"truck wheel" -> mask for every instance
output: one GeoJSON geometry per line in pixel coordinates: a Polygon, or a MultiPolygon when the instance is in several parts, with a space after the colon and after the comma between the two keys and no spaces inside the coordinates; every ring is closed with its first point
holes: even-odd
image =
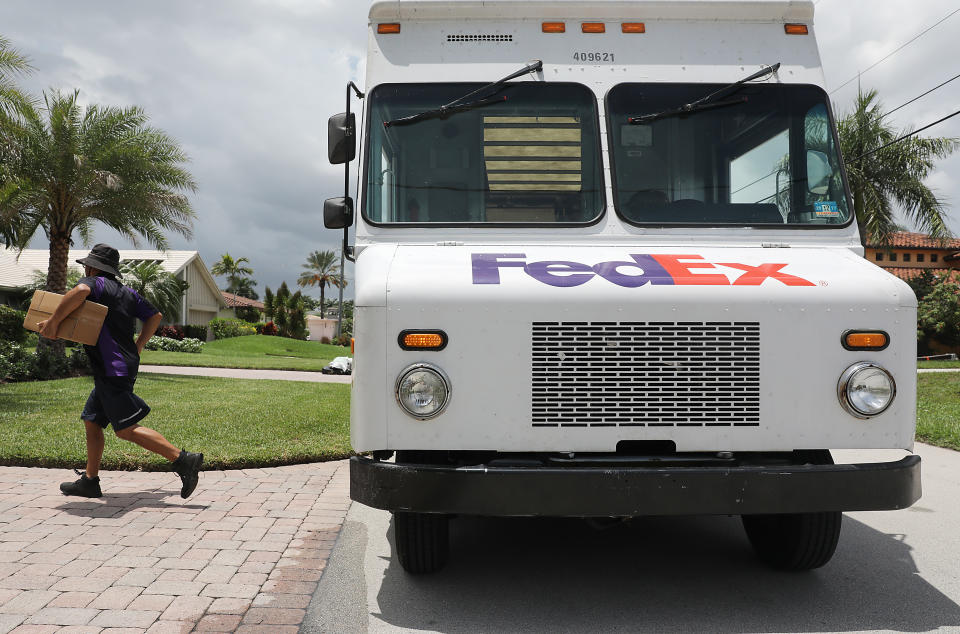
{"type": "Polygon", "coordinates": [[[449,548],[448,517],[444,515],[406,512],[394,512],[394,533],[397,557],[404,570],[413,574],[433,573],[439,570],[446,564],[449,548]]]}
{"type": "Polygon", "coordinates": [[[841,528],[842,513],[838,511],[826,512],[791,514],[747,515],[742,516],[742,521],[750,543],[760,559],[772,567],[783,570],[809,570],[823,566],[833,557],[838,541],[841,528]]]}

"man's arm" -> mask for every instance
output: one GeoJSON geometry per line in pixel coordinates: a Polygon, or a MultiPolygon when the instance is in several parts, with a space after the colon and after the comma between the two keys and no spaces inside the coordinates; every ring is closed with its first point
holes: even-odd
{"type": "Polygon", "coordinates": [[[66,293],[51,317],[38,323],[39,331],[40,335],[49,339],[57,340],[57,333],[60,323],[71,313],[82,305],[91,291],[90,287],[85,284],[81,283],[66,293]]]}
{"type": "Polygon", "coordinates": [[[154,334],[163,318],[162,314],[157,312],[146,320],[143,324],[141,331],[136,343],[138,350],[138,354],[142,354],[144,348],[148,341],[154,334]]]}

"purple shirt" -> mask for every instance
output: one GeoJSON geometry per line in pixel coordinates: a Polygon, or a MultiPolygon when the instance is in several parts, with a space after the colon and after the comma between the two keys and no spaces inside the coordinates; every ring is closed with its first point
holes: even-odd
{"type": "Polygon", "coordinates": [[[136,376],[139,365],[139,355],[134,338],[134,319],[145,321],[159,312],[134,290],[109,277],[97,276],[83,278],[78,282],[88,286],[91,290],[87,299],[107,306],[108,312],[99,336],[96,346],[85,346],[95,375],[108,376],[136,376]]]}

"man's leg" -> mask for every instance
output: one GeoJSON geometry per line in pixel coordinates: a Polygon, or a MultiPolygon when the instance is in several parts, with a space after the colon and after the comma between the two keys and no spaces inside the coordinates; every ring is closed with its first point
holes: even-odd
{"type": "Polygon", "coordinates": [[[156,431],[138,424],[115,431],[116,435],[120,438],[134,443],[152,452],[162,456],[173,463],[180,455],[180,450],[173,446],[163,435],[156,431]]]}
{"type": "Polygon", "coordinates": [[[104,449],[105,441],[103,429],[100,425],[94,422],[85,420],[86,442],[87,455],[86,474],[89,479],[97,478],[104,449]]]}

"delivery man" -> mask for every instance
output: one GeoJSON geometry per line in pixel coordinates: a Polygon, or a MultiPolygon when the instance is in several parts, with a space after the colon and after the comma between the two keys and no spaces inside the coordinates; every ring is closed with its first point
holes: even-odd
{"type": "Polygon", "coordinates": [[[98,474],[104,448],[104,430],[110,423],[116,435],[164,457],[172,462],[172,468],[182,479],[181,497],[188,498],[197,487],[203,454],[176,449],[161,433],[138,424],[151,410],[133,391],[138,371],[140,354],[162,320],[162,314],[134,290],[118,282],[119,251],[105,244],[96,244],[87,257],[76,261],[85,266],[85,277],[65,295],[51,317],[39,323],[40,335],[55,340],[59,324],[87,299],[107,306],[108,310],[96,346],[85,346],[93,371],[95,387],[91,392],[81,415],[85,425],[87,456],[86,470],[77,481],[61,483],[60,488],[64,494],[88,497],[102,496],[98,474]],[[134,318],[144,322],[139,336],[134,343],[134,318]]]}

